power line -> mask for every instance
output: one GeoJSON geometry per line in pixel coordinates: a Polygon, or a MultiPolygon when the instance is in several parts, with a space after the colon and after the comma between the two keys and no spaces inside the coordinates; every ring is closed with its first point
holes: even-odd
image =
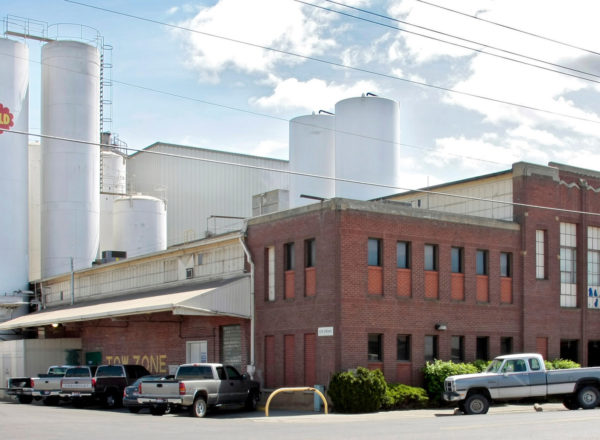
{"type": "Polygon", "coordinates": [[[446,7],[423,0],[417,0],[418,2],[454,13],[478,20],[497,26],[521,33],[558,44],[561,45],[596,55],[600,55],[600,53],[592,50],[554,39],[531,32],[527,31],[514,27],[506,25],[479,17],[462,12],[446,7]]]}
{"type": "MultiPolygon", "coordinates": [[[[292,0],[294,1],[309,6],[367,22],[399,31],[411,34],[443,43],[491,56],[536,68],[596,83],[600,83],[600,81],[548,68],[516,59],[474,48],[460,44],[426,35],[382,23],[321,6],[300,0],[292,0]]],[[[434,29],[423,26],[412,24],[405,21],[341,3],[333,0],[323,0],[330,3],[360,12],[400,23],[459,40],[530,60],[571,71],[594,77],[600,78],[600,75],[584,71],[515,52],[457,36],[449,33],[438,31],[434,29]]]]}
{"type": "MultiPolygon", "coordinates": [[[[480,201],[499,204],[567,213],[600,216],[600,212],[598,213],[560,208],[537,205],[492,199],[433,191],[425,189],[418,189],[402,187],[395,185],[382,184],[351,179],[334,177],[288,170],[279,169],[262,166],[238,163],[214,159],[203,158],[178,154],[127,147],[127,149],[139,153],[152,154],[166,157],[183,159],[230,166],[263,171],[335,181],[389,189],[397,191],[415,192],[433,195],[445,196],[453,198],[464,199],[474,201],[480,201]]],[[[37,134],[11,129],[4,129],[4,133],[8,133],[38,137],[42,138],[82,144],[90,146],[109,147],[115,147],[112,145],[51,135],[37,134]]]]}
{"type": "MultiPolygon", "coordinates": [[[[149,87],[112,79],[112,83],[172,97],[187,100],[194,102],[249,114],[255,116],[267,118],[287,123],[289,124],[292,120],[285,118],[263,113],[231,106],[202,99],[149,87]]],[[[379,138],[372,136],[319,126],[302,122],[294,121],[295,124],[307,126],[321,129],[374,141],[382,142],[423,151],[428,151],[436,153],[436,149],[433,147],[418,146],[386,139],[379,138]]],[[[493,161],[486,159],[447,152],[443,154],[459,158],[471,160],[498,165],[507,166],[508,164],[493,161]]],[[[90,74],[78,72],[74,70],[52,65],[54,69],[77,73],[83,75],[91,76],[90,74]]],[[[40,61],[34,60],[29,58],[19,57],[14,57],[42,65],[44,64],[40,61]]],[[[0,53],[0,57],[9,54],[0,53]]]]}
{"type": "Polygon", "coordinates": [[[187,31],[210,37],[265,50],[333,66],[390,79],[397,80],[412,84],[469,97],[506,105],[514,106],[519,108],[571,119],[599,124],[599,120],[572,115],[523,104],[513,102],[469,92],[458,90],[392,75],[330,61],[310,56],[298,54],[292,52],[265,46],[232,38],[209,33],[147,18],[96,6],[90,5],[72,0],[64,0],[64,1],[86,7],[147,22],[187,31]]]}

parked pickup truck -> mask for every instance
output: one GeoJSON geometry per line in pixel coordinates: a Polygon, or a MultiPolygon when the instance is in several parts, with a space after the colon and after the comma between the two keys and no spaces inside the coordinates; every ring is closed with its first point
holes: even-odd
{"type": "Polygon", "coordinates": [[[121,406],[124,389],[140,377],[150,374],[146,368],[140,365],[101,365],[97,367],[79,367],[74,371],[68,370],[66,373],[61,385],[61,396],[70,397],[75,406],[81,406],[87,401],[94,400],[99,401],[105,408],[113,408],[121,406]],[[91,370],[95,368],[94,372],[91,370]]]}
{"type": "Polygon", "coordinates": [[[71,399],[72,404],[77,407],[82,407],[87,399],[91,398],[93,391],[93,379],[96,372],[97,366],[84,366],[86,365],[69,368],[65,373],[60,385],[61,390],[60,395],[61,397],[71,399]]]}
{"type": "Polygon", "coordinates": [[[248,410],[255,410],[260,396],[259,383],[249,379],[246,374],[242,375],[232,366],[212,363],[201,363],[199,364],[185,364],[178,367],[174,380],[144,381],[140,383],[138,402],[143,405],[150,406],[152,414],[161,415],[170,406],[178,406],[189,409],[192,416],[199,417],[204,417],[209,408],[228,405],[245,405],[248,410]]]}
{"type": "Polygon", "coordinates": [[[60,399],[61,385],[61,381],[64,376],[66,371],[73,366],[67,365],[49,367],[47,374],[41,374],[36,377],[31,379],[32,389],[31,394],[34,399],[43,399],[43,403],[46,405],[55,405],[59,403],[60,399]]]}
{"type": "Polygon", "coordinates": [[[56,366],[49,366],[47,374],[41,373],[36,377],[13,377],[8,379],[6,391],[8,395],[15,396],[20,403],[31,403],[34,398],[38,399],[43,398],[45,403],[49,404],[58,400],[60,391],[60,380],[66,371],[70,366],[56,366]],[[49,401],[45,399],[52,397],[49,401]]]}
{"type": "Polygon", "coordinates": [[[451,376],[445,379],[443,396],[444,400],[451,402],[458,402],[459,409],[467,414],[486,414],[492,401],[506,401],[527,398],[545,398],[551,396],[561,398],[565,407],[572,410],[580,408],[587,409],[595,408],[600,402],[600,367],[554,370],[546,371],[543,356],[533,353],[500,356],[495,358],[485,372],[477,374],[468,374],[451,376]]]}

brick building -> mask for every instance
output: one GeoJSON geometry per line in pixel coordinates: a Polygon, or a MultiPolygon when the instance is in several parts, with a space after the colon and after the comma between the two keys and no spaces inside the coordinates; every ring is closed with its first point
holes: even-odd
{"type": "Polygon", "coordinates": [[[334,372],[362,366],[382,369],[388,381],[420,384],[422,368],[427,360],[438,359],[465,361],[488,358],[507,352],[538,351],[548,358],[569,358],[586,365],[600,365],[600,324],[598,298],[600,267],[600,173],[556,164],[543,166],[517,162],[511,170],[367,202],[336,199],[251,219],[248,223],[247,240],[255,265],[256,366],[266,388],[327,382],[334,372]]]}

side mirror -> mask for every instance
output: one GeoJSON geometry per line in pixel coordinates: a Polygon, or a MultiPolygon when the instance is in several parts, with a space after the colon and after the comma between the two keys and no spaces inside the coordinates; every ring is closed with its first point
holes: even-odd
{"type": "Polygon", "coordinates": [[[249,377],[248,373],[243,373],[242,377],[244,381],[245,380],[248,380],[249,378],[249,377]]]}

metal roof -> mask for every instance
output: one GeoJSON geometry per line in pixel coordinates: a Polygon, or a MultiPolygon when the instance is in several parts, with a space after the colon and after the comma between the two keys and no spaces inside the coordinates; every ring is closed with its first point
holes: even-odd
{"type": "Polygon", "coordinates": [[[250,277],[242,277],[234,280],[230,280],[217,284],[208,284],[203,288],[171,293],[144,295],[138,295],[107,300],[90,304],[79,304],[65,308],[46,310],[18,317],[0,324],[0,330],[34,327],[56,324],[161,312],[170,311],[175,315],[216,316],[231,316],[251,319],[250,290],[250,277]]]}

